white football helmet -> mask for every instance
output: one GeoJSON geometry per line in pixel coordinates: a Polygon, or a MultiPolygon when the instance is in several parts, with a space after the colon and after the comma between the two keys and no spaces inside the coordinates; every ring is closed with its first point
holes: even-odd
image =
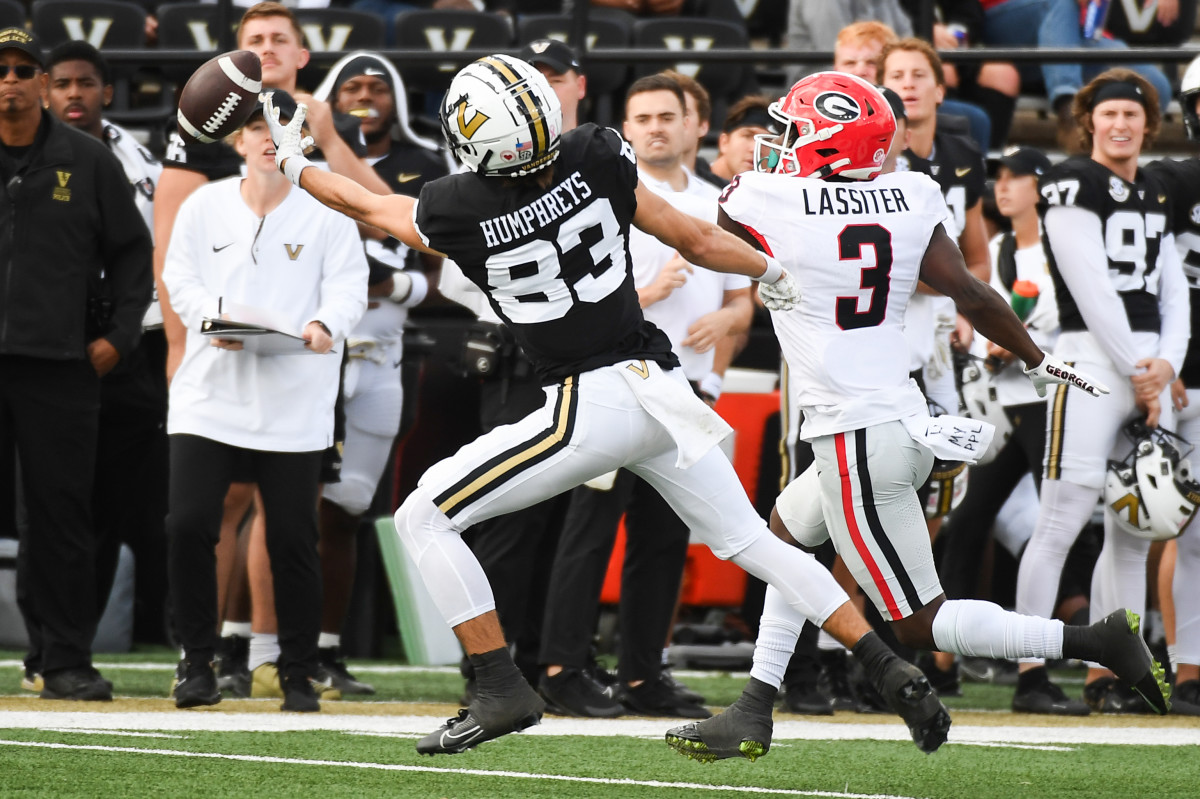
{"type": "Polygon", "coordinates": [[[1132,450],[1121,463],[1110,461],[1105,488],[1105,504],[1119,527],[1132,535],[1151,540],[1168,540],[1180,536],[1193,518],[1200,503],[1200,483],[1192,478],[1189,461],[1184,456],[1192,449],[1188,442],[1171,432],[1160,428],[1150,429],[1136,422],[1126,427],[1125,433],[1133,442],[1132,450]]]}
{"type": "Polygon", "coordinates": [[[1197,97],[1200,96],[1200,56],[1189,63],[1180,84],[1179,100],[1182,110],[1183,121],[1188,139],[1192,141],[1200,141],[1200,119],[1197,115],[1195,106],[1197,97]]]}
{"type": "Polygon", "coordinates": [[[470,169],[482,175],[515,176],[527,175],[551,164],[557,156],[562,128],[562,106],[544,75],[535,67],[520,59],[502,53],[480,59],[464,67],[453,79],[442,102],[440,117],[443,134],[452,152],[470,169]]]}
{"type": "Polygon", "coordinates": [[[1012,435],[1013,426],[997,396],[995,375],[983,366],[982,362],[972,361],[965,366],[961,373],[961,393],[966,415],[970,418],[992,424],[995,428],[995,433],[989,448],[976,462],[979,466],[991,463],[1012,435]]]}

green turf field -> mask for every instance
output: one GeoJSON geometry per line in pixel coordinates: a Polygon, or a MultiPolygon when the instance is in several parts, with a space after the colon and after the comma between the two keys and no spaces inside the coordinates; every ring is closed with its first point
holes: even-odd
{"type": "MultiPolygon", "coordinates": [[[[964,698],[947,700],[956,718],[950,741],[932,756],[921,755],[907,739],[901,723],[891,717],[845,713],[823,718],[777,713],[775,743],[769,755],[753,764],[740,759],[704,766],[677,755],[662,742],[662,733],[677,722],[667,719],[626,718],[603,722],[550,718],[530,733],[507,736],[460,756],[417,757],[413,741],[453,713],[462,682],[455,670],[413,670],[377,662],[350,665],[380,690],[372,702],[324,702],[321,714],[281,714],[276,700],[230,701],[209,709],[178,712],[166,698],[174,653],[158,650],[97,658],[120,698],[109,704],[47,702],[20,693],[16,653],[0,653],[0,796],[170,796],[174,797],[273,796],[369,796],[527,799],[763,796],[989,798],[1199,797],[1200,791],[1200,719],[1132,717],[1043,720],[1006,713],[1011,688],[967,683],[964,698]]],[[[685,680],[716,705],[728,704],[740,690],[743,675],[686,673],[685,680]]]]}

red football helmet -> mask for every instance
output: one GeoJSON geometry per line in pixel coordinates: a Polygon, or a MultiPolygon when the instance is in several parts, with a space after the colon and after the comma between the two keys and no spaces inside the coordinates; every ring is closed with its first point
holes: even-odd
{"type": "Polygon", "coordinates": [[[896,130],[896,121],[889,104],[877,88],[857,76],[835,72],[820,72],[796,82],[786,96],[770,105],[769,113],[786,125],[782,136],[763,134],[756,136],[756,171],[807,177],[825,178],[838,173],[854,179],[870,179],[880,172],[896,130]]]}

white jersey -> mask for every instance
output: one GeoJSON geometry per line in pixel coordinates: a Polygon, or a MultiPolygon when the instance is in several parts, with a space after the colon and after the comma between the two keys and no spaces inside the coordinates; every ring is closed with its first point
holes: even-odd
{"type": "MultiPolygon", "coordinates": [[[[137,141],[129,131],[106,120],[102,120],[102,139],[121,164],[128,180],[134,190],[135,204],[142,216],[152,237],[154,233],[153,212],[154,195],[163,168],[162,163],[137,141]]],[[[162,325],[162,312],[155,292],[154,299],[148,307],[143,320],[143,329],[157,328],[162,325]]]]}
{"type": "Polygon", "coordinates": [[[838,182],[761,173],[742,173],[722,194],[721,205],[730,217],[745,226],[792,275],[800,289],[800,304],[790,312],[772,312],[773,324],[796,385],[805,419],[800,435],[807,440],[927,413],[924,397],[909,376],[909,350],[904,331],[906,309],[918,281],[921,261],[935,228],[945,220],[946,206],[937,183],[922,173],[906,172],[882,175],[870,181],[838,182]]]}
{"type": "MultiPolygon", "coordinates": [[[[693,271],[683,286],[676,289],[667,297],[643,309],[645,318],[667,334],[687,378],[693,381],[703,380],[712,370],[715,352],[712,348],[702,354],[680,344],[688,335],[688,328],[699,318],[723,307],[725,291],[749,288],[750,280],[746,276],[720,273],[693,264],[693,271]]],[[[656,180],[639,170],[639,181],[675,208],[696,218],[715,223],[720,190],[687,172],[688,184],[683,191],[674,191],[668,183],[656,180]]],[[[666,263],[677,254],[673,248],[635,227],[630,227],[629,244],[635,286],[641,288],[653,283],[666,263]]]]}
{"type": "Polygon", "coordinates": [[[258,307],[286,317],[297,332],[310,321],[319,320],[329,328],[337,352],[365,310],[368,268],[357,228],[352,219],[329,209],[303,191],[293,187],[279,206],[260,219],[244,202],[240,192],[241,178],[235,177],[201,186],[181,206],[167,253],[163,279],[187,331],[186,354],[170,386],[168,433],[193,434],[243,448],[283,452],[305,452],[325,449],[333,443],[333,421],[341,358],[335,354],[259,355],[216,348],[199,332],[203,318],[218,316],[219,301],[258,307]]]}

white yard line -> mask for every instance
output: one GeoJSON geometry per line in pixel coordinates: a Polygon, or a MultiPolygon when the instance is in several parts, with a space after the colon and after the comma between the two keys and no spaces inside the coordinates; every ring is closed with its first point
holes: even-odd
{"type": "Polygon", "coordinates": [[[795,789],[773,789],[750,786],[719,785],[651,780],[613,779],[506,771],[495,771],[472,769],[455,769],[348,761],[337,761],[199,752],[190,752],[167,749],[155,749],[0,740],[0,746],[120,753],[223,760],[257,763],[335,767],[385,771],[508,778],[615,786],[628,786],[775,796],[818,797],[825,799],[913,799],[902,795],[880,794],[865,794],[825,791],[807,791],[795,789]]]}
{"type": "MultiPolygon", "coordinates": [[[[336,714],[224,713],[217,710],[153,712],[84,712],[8,711],[0,714],[0,728],[43,728],[183,732],[188,731],[257,732],[323,730],[401,735],[426,735],[438,721],[426,715],[369,716],[336,714]]],[[[950,731],[950,743],[1037,746],[1059,744],[1071,746],[1086,745],[1200,746],[1200,728],[1169,727],[1023,726],[991,726],[955,724],[950,731]]],[[[578,719],[546,717],[541,724],[522,733],[526,735],[613,736],[659,739],[674,724],[668,719],[578,719]]],[[[775,722],[774,740],[910,740],[906,730],[899,722],[867,723],[837,723],[784,720],[775,722]]]]}

